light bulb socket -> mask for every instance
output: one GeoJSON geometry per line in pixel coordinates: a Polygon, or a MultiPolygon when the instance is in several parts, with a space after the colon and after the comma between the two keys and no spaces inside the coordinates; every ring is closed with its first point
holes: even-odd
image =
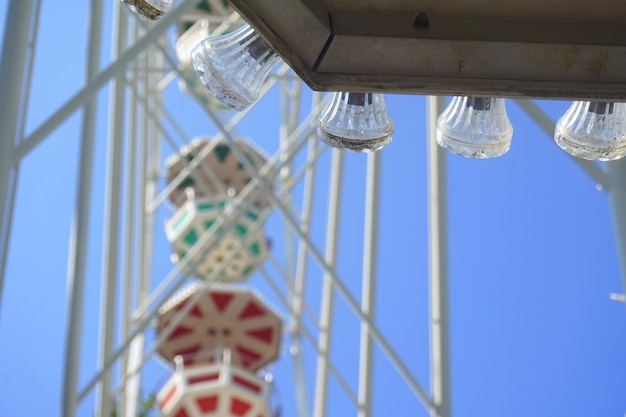
{"type": "Polygon", "coordinates": [[[477,111],[487,111],[491,110],[491,106],[494,100],[490,98],[478,97],[468,97],[465,102],[465,106],[473,109],[477,111]]]}
{"type": "Polygon", "coordinates": [[[240,46],[246,48],[251,57],[256,60],[262,60],[267,59],[263,56],[265,56],[269,47],[265,40],[259,36],[255,36],[248,40],[240,41],[240,46]]]}
{"type": "Polygon", "coordinates": [[[601,115],[606,114],[613,114],[614,104],[613,102],[595,102],[591,101],[593,102],[589,102],[589,105],[588,110],[593,113],[601,115]]]}
{"type": "Polygon", "coordinates": [[[372,105],[372,93],[341,93],[344,100],[347,95],[348,105],[364,106],[366,103],[372,105]]]}

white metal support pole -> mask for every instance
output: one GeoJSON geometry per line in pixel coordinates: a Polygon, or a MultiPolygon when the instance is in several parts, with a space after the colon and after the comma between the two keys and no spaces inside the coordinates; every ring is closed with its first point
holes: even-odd
{"type": "MultiPolygon", "coordinates": [[[[302,325],[302,317],[303,295],[305,283],[307,259],[305,246],[301,243],[295,249],[294,234],[285,224],[285,235],[286,241],[285,246],[294,253],[292,257],[295,262],[293,266],[293,290],[291,294],[292,306],[290,352],[292,359],[295,383],[295,394],[299,417],[309,417],[311,413],[302,345],[301,329],[302,325]]],[[[297,85],[294,90],[287,91],[290,81],[284,80],[286,85],[282,91],[285,96],[281,98],[281,109],[283,113],[283,118],[281,126],[281,146],[287,149],[289,145],[288,139],[296,129],[301,95],[301,81],[297,81],[297,85]],[[296,106],[295,110],[290,112],[282,106],[296,106]]],[[[304,182],[304,191],[302,201],[301,221],[303,229],[309,231],[312,206],[313,202],[315,165],[313,163],[306,171],[304,182]]],[[[307,162],[314,158],[317,142],[317,138],[312,135],[309,140],[307,156],[307,162]]],[[[290,168],[286,172],[290,175],[283,179],[283,186],[294,179],[290,168]]],[[[314,93],[313,104],[319,103],[320,97],[319,93],[314,93]]]]}
{"type": "MultiPolygon", "coordinates": [[[[334,290],[331,277],[325,272],[323,279],[321,307],[319,325],[318,349],[319,353],[317,365],[315,395],[313,417],[326,417],[328,373],[328,364],[330,360],[330,355],[332,330],[330,326],[332,322],[334,298],[334,290]]],[[[332,163],[327,217],[325,261],[330,268],[335,268],[337,249],[337,240],[339,224],[343,166],[343,151],[336,149],[332,149],[332,163]]]]}
{"type": "MultiPolygon", "coordinates": [[[[106,190],[105,203],[105,217],[103,231],[103,256],[101,282],[101,293],[98,364],[99,368],[103,368],[113,351],[115,332],[117,280],[118,275],[120,235],[118,231],[120,227],[121,185],[123,146],[122,140],[124,131],[124,91],[124,75],[118,75],[113,81],[110,95],[108,137],[106,190]]],[[[121,2],[115,0],[113,4],[112,57],[114,61],[125,46],[127,27],[125,19],[122,15],[121,2]]],[[[104,375],[97,387],[97,400],[96,409],[101,417],[110,417],[113,405],[112,386],[112,373],[109,369],[104,375]]]]}
{"type": "Polygon", "coordinates": [[[2,304],[2,298],[7,251],[5,247],[9,244],[9,221],[12,204],[10,200],[10,183],[14,181],[15,171],[13,166],[18,164],[14,160],[14,148],[17,138],[20,120],[19,116],[26,63],[30,29],[34,8],[34,0],[11,0],[8,7],[5,24],[5,30],[0,60],[0,133],[0,248],[4,249],[0,253],[0,312],[2,304]]]}
{"type": "Polygon", "coordinates": [[[619,160],[606,163],[606,170],[609,182],[608,193],[615,237],[624,294],[626,291],[626,198],[626,158],[619,160]]]}
{"type": "MultiPolygon", "coordinates": [[[[281,122],[279,130],[279,139],[281,148],[287,148],[289,144],[286,141],[295,128],[299,111],[299,93],[294,100],[294,92],[290,90],[290,85],[288,79],[281,82],[280,97],[281,122]]],[[[286,224],[284,230],[286,265],[287,271],[291,276],[295,276],[296,263],[295,250],[295,240],[293,234],[286,224]]],[[[292,174],[293,162],[285,163],[280,172],[280,179],[282,185],[288,182],[292,174]]],[[[284,200],[291,208],[292,202],[288,194],[284,200]]]]}
{"type": "MultiPolygon", "coordinates": [[[[279,142],[281,149],[288,149],[289,145],[288,139],[295,128],[299,111],[299,101],[300,97],[299,92],[294,100],[294,93],[290,89],[290,84],[288,80],[284,80],[280,82],[280,103],[281,121],[279,129],[279,142]]],[[[288,276],[293,277],[294,282],[298,279],[297,268],[296,248],[294,235],[286,223],[284,226],[284,242],[286,265],[286,269],[288,276]]],[[[286,152],[281,159],[286,162],[280,170],[279,177],[282,189],[292,179],[293,161],[288,161],[286,152]]],[[[283,200],[289,207],[293,207],[293,202],[290,195],[288,194],[284,196],[283,200]]],[[[300,356],[300,345],[293,348],[292,355],[300,356]]],[[[292,293],[289,298],[296,300],[298,294],[292,293]]],[[[292,344],[299,336],[292,334],[292,344]]],[[[300,392],[296,391],[296,396],[300,396],[300,392]]],[[[295,329],[296,324],[292,323],[295,329]]],[[[302,210],[307,210],[305,206],[302,210]]],[[[298,402],[299,407],[302,404],[298,402]]]]}
{"type": "MultiPolygon", "coordinates": [[[[306,371],[302,349],[303,313],[304,300],[303,296],[306,282],[307,258],[306,246],[300,241],[298,248],[296,271],[294,279],[292,303],[292,325],[294,329],[292,333],[290,348],[294,371],[294,376],[300,383],[296,384],[295,391],[299,417],[309,417],[311,413],[308,391],[306,387],[306,371]]],[[[308,140],[307,163],[312,163],[307,167],[304,182],[304,187],[301,216],[302,228],[305,233],[309,232],[311,224],[311,216],[314,197],[316,164],[310,162],[314,161],[319,139],[312,134],[308,140]]]]}
{"type": "MultiPolygon", "coordinates": [[[[139,238],[137,251],[139,255],[136,297],[136,305],[141,305],[147,296],[150,271],[149,261],[150,257],[148,253],[150,249],[148,245],[147,238],[150,229],[148,216],[153,216],[145,211],[147,206],[152,199],[149,195],[149,166],[150,140],[148,135],[149,103],[146,99],[141,115],[136,115],[138,130],[134,139],[141,143],[137,155],[139,166],[140,184],[139,195],[140,222],[138,229],[139,238]]],[[[141,332],[132,341],[128,350],[128,364],[127,373],[131,375],[128,379],[125,386],[126,406],[123,417],[133,417],[137,415],[137,410],[140,400],[140,394],[141,376],[138,371],[142,362],[145,345],[145,333],[141,332]]],[[[149,92],[148,77],[145,71],[149,64],[148,51],[146,51],[139,62],[141,68],[135,68],[133,81],[136,87],[143,89],[143,94],[147,96],[149,92]]]]}
{"type": "MultiPolygon", "coordinates": [[[[76,416],[78,371],[80,356],[84,293],[88,239],[93,159],[95,135],[96,109],[96,101],[94,97],[85,104],[83,116],[82,139],[80,147],[80,155],[75,214],[71,233],[68,264],[68,301],[64,377],[61,417],[72,417],[76,416]]],[[[91,0],[90,15],[86,83],[89,83],[98,70],[101,39],[101,32],[102,0],[91,0]]]]}
{"type": "MultiPolygon", "coordinates": [[[[132,330],[133,290],[137,275],[134,273],[137,262],[136,236],[134,227],[127,226],[125,232],[124,246],[123,250],[124,256],[123,294],[122,311],[122,340],[127,340],[132,330]]],[[[136,218],[142,218],[143,209],[140,213],[138,209],[139,202],[144,202],[143,197],[137,195],[136,189],[138,184],[137,163],[140,144],[138,140],[126,140],[127,163],[126,168],[127,187],[125,198],[126,202],[125,215],[125,225],[136,225],[136,218]]],[[[137,111],[137,101],[134,95],[130,95],[128,109],[128,126],[126,126],[126,137],[134,138],[137,127],[136,117],[137,111]]],[[[120,405],[121,415],[123,417],[129,408],[129,397],[126,383],[121,395],[120,405]]],[[[126,349],[122,357],[119,380],[123,380],[129,368],[129,354],[126,349]]]]}
{"type": "MultiPolygon", "coordinates": [[[[373,323],[375,314],[375,300],[377,277],[377,254],[378,220],[380,178],[381,152],[375,152],[368,155],[365,207],[365,215],[362,288],[361,305],[363,314],[367,316],[373,323]]],[[[360,355],[358,400],[359,404],[358,417],[371,417],[373,369],[373,340],[370,334],[369,324],[362,321],[360,339],[360,355]]]]}
{"type": "Polygon", "coordinates": [[[428,180],[429,222],[429,251],[430,304],[431,354],[431,386],[434,408],[431,412],[431,417],[451,417],[450,382],[448,296],[448,265],[447,242],[447,201],[445,151],[437,145],[435,136],[437,116],[444,110],[444,97],[428,96],[428,180]]]}
{"type": "MultiPolygon", "coordinates": [[[[142,305],[149,295],[152,272],[153,247],[156,231],[156,214],[148,210],[149,203],[156,198],[159,165],[160,161],[160,146],[161,138],[156,123],[151,116],[152,112],[157,115],[156,119],[160,120],[161,106],[160,91],[154,87],[158,84],[157,73],[152,71],[141,72],[142,76],[135,81],[140,84],[146,98],[141,119],[141,148],[138,155],[140,159],[140,174],[141,222],[139,228],[140,239],[138,252],[140,256],[138,276],[137,297],[137,305],[142,305]]],[[[129,349],[128,371],[131,376],[127,380],[125,392],[127,399],[124,417],[133,417],[137,415],[137,407],[141,401],[141,375],[139,371],[144,363],[145,347],[145,332],[136,336],[132,342],[129,349]]],[[[154,48],[148,48],[143,59],[143,68],[162,68],[162,54],[154,48]]]]}

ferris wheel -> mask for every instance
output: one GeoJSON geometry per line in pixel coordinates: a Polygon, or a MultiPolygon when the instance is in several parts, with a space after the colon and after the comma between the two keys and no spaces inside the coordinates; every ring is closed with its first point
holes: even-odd
{"type": "MultiPolygon", "coordinates": [[[[234,31],[245,23],[224,1],[186,1],[162,16],[149,3],[137,2],[130,5],[134,12],[162,20],[152,25],[118,4],[113,21],[115,59],[104,74],[90,83],[75,102],[78,107],[90,101],[89,94],[110,81],[115,83],[111,96],[107,193],[107,246],[101,262],[106,265],[100,322],[98,363],[82,387],[78,383],[81,337],[81,311],[84,307],[85,270],[86,220],[94,214],[87,206],[89,184],[81,184],[77,245],[73,250],[73,290],[69,297],[69,317],[62,416],[76,416],[83,400],[96,393],[95,408],[96,415],[139,415],[143,392],[149,392],[163,415],[233,415],[278,416],[282,406],[277,387],[289,387],[298,415],[323,415],[326,411],[329,376],[334,376],[351,400],[357,400],[345,377],[325,351],[329,351],[335,285],[359,315],[355,316],[367,327],[374,325],[366,307],[361,308],[339,278],[335,266],[343,156],[340,152],[333,153],[331,175],[322,174],[331,185],[325,245],[311,234],[312,211],[320,209],[313,196],[321,184],[315,184],[320,171],[328,169],[328,160],[320,169],[318,161],[329,151],[315,137],[318,115],[326,101],[320,94],[306,93],[302,82],[276,57],[266,66],[270,76],[259,84],[260,105],[265,95],[279,94],[279,126],[270,130],[278,139],[273,149],[263,150],[253,142],[260,131],[239,129],[247,114],[254,111],[255,104],[236,114],[209,94],[191,66],[190,49],[205,38],[234,31]],[[188,137],[164,97],[166,93],[184,96],[204,113],[207,127],[201,135],[188,137]],[[322,276],[319,318],[304,292],[312,274],[322,276]],[[280,357],[293,370],[288,380],[280,380],[265,369],[280,357]],[[200,336],[174,338],[189,330],[195,313],[208,316],[198,322],[200,336]],[[255,273],[273,306],[264,301],[259,291],[244,283],[255,273]],[[151,381],[145,374],[151,366],[161,370],[157,381],[151,381]],[[317,387],[312,385],[311,362],[317,367],[317,387]],[[270,314],[275,318],[267,324],[258,317],[270,314]],[[266,236],[269,221],[274,224],[272,236],[266,236]],[[120,376],[113,375],[112,368],[122,369],[120,376]],[[115,334],[121,330],[123,336],[117,342],[115,334]],[[169,316],[179,310],[187,314],[169,316]],[[119,265],[127,270],[120,276],[119,265]]],[[[39,17],[40,2],[11,3],[10,13],[24,43],[39,17]]],[[[93,118],[91,127],[85,126],[81,177],[88,178],[93,162],[93,118]]],[[[371,385],[369,360],[372,338],[365,338],[362,377],[364,383],[371,385]]],[[[375,202],[378,165],[377,158],[371,158],[368,198],[375,202]]],[[[102,40],[92,30],[89,48],[97,56],[102,40]]],[[[103,24],[96,9],[92,11],[92,25],[103,24]]],[[[373,250],[375,234],[366,240],[373,250]]],[[[97,73],[92,54],[90,72],[97,73]]],[[[45,133],[28,144],[45,140],[45,133]]]]}
{"type": "MultiPolygon", "coordinates": [[[[321,417],[347,413],[370,417],[383,392],[420,416],[450,417],[450,355],[447,275],[445,150],[474,158],[498,157],[509,149],[513,130],[504,110],[504,99],[455,98],[445,111],[443,97],[427,98],[428,153],[421,156],[429,174],[426,183],[428,226],[423,243],[413,245],[418,228],[411,217],[397,221],[403,229],[381,238],[382,149],[391,143],[395,125],[382,93],[314,93],[225,0],[132,0],[116,1],[110,21],[113,57],[103,66],[99,61],[103,46],[102,25],[108,22],[101,0],[92,0],[86,71],[90,81],[25,139],[23,85],[29,85],[42,2],[38,0],[9,1],[7,33],[12,33],[13,47],[2,54],[16,63],[1,81],[12,86],[5,102],[17,103],[0,120],[0,130],[19,141],[0,145],[0,188],[2,231],[0,272],[4,275],[21,160],[79,108],[83,108],[75,220],[68,257],[67,332],[65,342],[61,415],[198,417],[202,416],[321,417]],[[493,140],[473,146],[455,140],[456,128],[444,129],[455,108],[483,114],[497,110],[493,140]],[[93,273],[88,264],[94,219],[102,220],[98,305],[89,304],[85,290],[93,273]],[[84,364],[85,327],[97,327],[97,363],[84,364]],[[411,284],[397,283],[393,295],[382,287],[400,271],[427,278],[411,284]],[[107,124],[106,158],[94,151],[98,123],[107,124]],[[404,265],[384,265],[379,254],[384,248],[404,254],[404,265]],[[96,93],[108,85],[106,112],[96,112],[96,93]],[[223,62],[224,57],[246,62],[240,72],[223,62]],[[426,249],[413,260],[406,259],[416,249],[426,249]],[[350,136],[354,131],[367,132],[370,136],[350,136]],[[370,152],[357,157],[344,151],[370,152]],[[91,177],[102,176],[99,189],[91,177]]],[[[552,123],[532,101],[519,105],[545,128],[552,123]]],[[[604,181],[593,162],[577,162],[600,185],[604,181]]],[[[397,211],[401,217],[414,202],[402,202],[397,211]]]]}

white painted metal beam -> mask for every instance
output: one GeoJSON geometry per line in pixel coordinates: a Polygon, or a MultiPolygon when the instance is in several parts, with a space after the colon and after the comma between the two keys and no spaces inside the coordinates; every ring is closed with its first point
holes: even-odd
{"type": "MultiPolygon", "coordinates": [[[[113,80],[109,102],[108,140],[106,178],[105,215],[102,234],[103,242],[99,338],[98,366],[102,367],[113,352],[115,336],[118,283],[119,249],[123,235],[119,232],[121,224],[120,220],[121,208],[123,152],[123,147],[125,107],[125,81],[122,73],[113,80]]],[[[114,61],[126,46],[127,38],[127,26],[125,16],[121,9],[121,2],[117,1],[113,3],[112,56],[114,61]]],[[[96,413],[100,416],[110,416],[114,405],[114,400],[112,394],[112,371],[104,374],[96,393],[96,413]]]]}
{"type": "Polygon", "coordinates": [[[35,0],[11,0],[8,5],[3,42],[0,59],[0,101],[0,164],[0,312],[1,310],[5,268],[7,261],[13,200],[11,189],[15,189],[16,177],[15,167],[18,161],[14,158],[15,144],[22,139],[18,137],[20,118],[20,105],[23,99],[23,92],[24,78],[27,73],[26,68],[28,46],[35,7],[35,0]]]}
{"type": "MultiPolygon", "coordinates": [[[[334,305],[334,290],[331,277],[326,271],[323,276],[322,293],[320,310],[318,344],[318,352],[315,388],[315,396],[313,406],[313,417],[325,417],[327,410],[328,382],[328,364],[330,360],[332,341],[332,329],[334,305]]],[[[341,194],[343,174],[343,152],[337,149],[332,149],[332,156],[326,231],[325,255],[324,260],[328,267],[334,269],[336,263],[341,201],[341,194]]]]}
{"type": "MultiPolygon", "coordinates": [[[[382,153],[376,152],[368,154],[367,165],[364,234],[361,310],[373,323],[375,315],[378,255],[378,223],[380,179],[380,172],[382,153]]],[[[374,347],[367,322],[361,322],[360,344],[359,381],[358,400],[359,404],[358,417],[370,417],[372,412],[371,408],[372,404],[373,362],[373,351],[374,347]]]]}
{"type": "Polygon", "coordinates": [[[451,398],[449,336],[448,276],[447,227],[446,151],[437,145],[435,137],[437,116],[444,110],[444,97],[429,96],[428,101],[428,161],[429,243],[430,327],[431,385],[434,408],[431,412],[431,417],[451,417],[451,398]]]}
{"type": "MultiPolygon", "coordinates": [[[[78,375],[80,360],[86,273],[89,230],[91,207],[91,202],[96,116],[97,105],[95,95],[85,102],[83,115],[77,190],[75,210],[71,234],[68,261],[68,281],[66,343],[64,365],[64,378],[61,411],[61,417],[75,417],[78,403],[77,398],[78,375]]],[[[102,34],[102,0],[91,0],[89,12],[88,39],[88,50],[86,68],[86,83],[90,82],[98,70],[100,59],[100,50],[102,34]]]]}

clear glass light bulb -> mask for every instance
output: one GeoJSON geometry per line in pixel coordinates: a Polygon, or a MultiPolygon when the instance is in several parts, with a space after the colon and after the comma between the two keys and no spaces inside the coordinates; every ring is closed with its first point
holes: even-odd
{"type": "Polygon", "coordinates": [[[122,2],[128,6],[135,13],[144,18],[151,20],[157,20],[171,8],[172,4],[172,0],[122,0],[122,2]]]}
{"type": "Polygon", "coordinates": [[[504,154],[509,150],[513,133],[513,128],[506,113],[504,98],[461,97],[457,96],[453,98],[451,102],[437,119],[436,139],[439,145],[456,154],[472,158],[493,158],[504,154]]]}
{"type": "Polygon", "coordinates": [[[391,142],[394,129],[394,123],[387,109],[383,94],[334,92],[328,104],[321,112],[318,122],[318,137],[328,145],[337,148],[357,152],[372,152],[383,148],[391,142]]]}
{"type": "Polygon", "coordinates": [[[206,88],[221,102],[232,109],[238,111],[242,111],[257,100],[262,86],[272,68],[280,58],[258,34],[252,27],[247,24],[228,34],[220,36],[207,38],[192,50],[191,58],[195,70],[206,88]]]}
{"type": "Polygon", "coordinates": [[[558,146],[570,154],[574,156],[590,160],[597,160],[606,161],[619,159],[626,156],[626,103],[599,102],[587,101],[575,101],[558,121],[555,130],[554,139],[558,146]]]}

